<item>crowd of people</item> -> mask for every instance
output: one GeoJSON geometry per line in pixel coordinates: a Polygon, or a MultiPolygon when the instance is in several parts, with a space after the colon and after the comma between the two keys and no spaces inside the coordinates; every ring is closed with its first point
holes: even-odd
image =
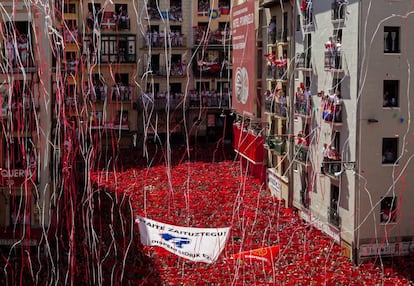
{"type": "Polygon", "coordinates": [[[341,56],[341,49],[342,47],[341,40],[338,36],[335,41],[334,37],[329,37],[328,41],[325,44],[325,68],[334,69],[341,69],[342,67],[341,56]]]}
{"type": "Polygon", "coordinates": [[[159,9],[155,3],[147,5],[147,11],[149,19],[165,19],[166,21],[167,17],[170,21],[177,21],[182,22],[183,18],[182,12],[181,1],[171,1],[170,8],[170,10],[166,13],[160,12],[159,9]]]}
{"type": "Polygon", "coordinates": [[[321,172],[324,174],[332,174],[335,172],[339,172],[341,168],[341,154],[337,151],[335,147],[331,145],[329,145],[325,143],[323,146],[323,158],[321,172]]]}
{"type": "Polygon", "coordinates": [[[8,64],[12,68],[21,66],[25,67],[29,67],[29,61],[30,55],[29,48],[29,42],[28,35],[22,33],[15,36],[11,35],[6,35],[5,52],[8,64]]]}
{"type": "Polygon", "coordinates": [[[334,93],[333,94],[324,96],[321,100],[321,103],[322,117],[325,121],[336,122],[341,122],[342,120],[342,107],[343,101],[341,95],[342,94],[338,91],[334,93]]]}
{"type": "Polygon", "coordinates": [[[145,41],[146,47],[164,47],[165,45],[173,47],[180,47],[184,45],[184,34],[177,30],[178,31],[170,31],[166,34],[163,30],[158,31],[156,30],[151,31],[146,33],[144,37],[145,37],[145,41]]]}
{"type": "Polygon", "coordinates": [[[194,40],[195,44],[223,44],[228,43],[231,39],[232,33],[230,27],[231,26],[225,27],[221,27],[214,31],[209,31],[206,27],[202,26],[199,26],[194,28],[194,40]]]}
{"type": "Polygon", "coordinates": [[[311,111],[312,105],[312,99],[311,97],[312,95],[309,87],[307,87],[301,86],[303,87],[297,87],[297,90],[295,94],[295,113],[300,114],[305,116],[309,116],[311,111]]]}

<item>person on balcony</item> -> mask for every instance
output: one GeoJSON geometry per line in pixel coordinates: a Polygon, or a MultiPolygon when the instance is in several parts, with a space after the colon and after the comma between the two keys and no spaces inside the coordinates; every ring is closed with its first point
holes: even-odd
{"type": "Polygon", "coordinates": [[[329,144],[324,143],[323,146],[323,153],[322,151],[323,158],[321,171],[324,175],[327,171],[328,174],[330,171],[330,158],[329,160],[330,154],[330,146],[327,145],[329,144]]]}
{"type": "Polygon", "coordinates": [[[341,122],[341,116],[343,100],[341,95],[340,91],[337,91],[335,97],[334,101],[334,105],[335,119],[334,117],[335,122],[341,122]]]}
{"type": "Polygon", "coordinates": [[[297,136],[297,144],[304,147],[308,147],[309,145],[308,141],[305,137],[302,131],[300,131],[297,136]]]}
{"type": "Polygon", "coordinates": [[[274,44],[276,40],[276,18],[274,17],[272,17],[271,21],[270,21],[268,29],[270,42],[272,44],[274,44]]]}
{"type": "Polygon", "coordinates": [[[304,99],[303,91],[301,87],[297,87],[297,90],[295,94],[295,104],[296,112],[300,113],[302,109],[302,106],[304,99]]]}
{"type": "Polygon", "coordinates": [[[335,52],[335,68],[337,69],[341,69],[341,40],[339,37],[336,42],[335,47],[334,54],[335,52]]]}
{"type": "Polygon", "coordinates": [[[14,66],[15,54],[15,47],[13,41],[13,37],[10,35],[8,35],[6,43],[6,57],[8,60],[10,66],[12,67],[14,66]]]}
{"type": "Polygon", "coordinates": [[[311,107],[311,95],[310,87],[308,86],[305,91],[304,94],[304,108],[303,113],[307,115],[311,114],[310,113],[311,107]]]}
{"type": "Polygon", "coordinates": [[[329,37],[328,41],[325,44],[325,48],[326,60],[325,66],[330,68],[334,68],[334,60],[336,45],[335,40],[334,42],[333,37],[329,37]]]}

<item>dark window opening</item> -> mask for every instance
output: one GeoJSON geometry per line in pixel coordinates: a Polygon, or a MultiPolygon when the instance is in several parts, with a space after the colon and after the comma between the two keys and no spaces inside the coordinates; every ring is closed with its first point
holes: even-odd
{"type": "Polygon", "coordinates": [[[208,11],[209,13],[210,7],[210,0],[198,0],[198,13],[203,15],[207,15],[208,11]]]}
{"type": "Polygon", "coordinates": [[[383,85],[383,92],[384,96],[383,101],[383,107],[398,107],[399,105],[399,81],[397,80],[384,80],[383,85]]]}
{"type": "Polygon", "coordinates": [[[384,53],[400,53],[400,27],[384,27],[384,53]]]}
{"type": "Polygon", "coordinates": [[[339,227],[340,226],[339,207],[339,197],[340,191],[339,187],[335,185],[331,185],[331,189],[330,192],[331,198],[330,205],[328,209],[328,213],[329,221],[332,225],[339,227]]]}
{"type": "Polygon", "coordinates": [[[385,223],[396,222],[397,216],[397,197],[384,197],[381,199],[380,210],[380,221],[381,223],[385,223]]]}
{"type": "Polygon", "coordinates": [[[385,164],[393,164],[397,162],[398,152],[398,138],[383,138],[382,147],[382,163],[385,164]]]}

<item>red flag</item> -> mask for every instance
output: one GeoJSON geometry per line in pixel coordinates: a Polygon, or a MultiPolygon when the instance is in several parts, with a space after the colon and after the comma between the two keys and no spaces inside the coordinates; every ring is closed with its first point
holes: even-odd
{"type": "Polygon", "coordinates": [[[247,260],[247,259],[266,262],[270,264],[273,260],[278,254],[280,249],[279,245],[276,245],[272,246],[266,247],[242,252],[235,254],[230,258],[234,259],[247,260]]]}

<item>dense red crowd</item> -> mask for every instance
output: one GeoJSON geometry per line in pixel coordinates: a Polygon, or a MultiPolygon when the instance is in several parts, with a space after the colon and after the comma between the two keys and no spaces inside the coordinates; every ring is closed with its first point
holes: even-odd
{"type": "MultiPolygon", "coordinates": [[[[127,195],[131,199],[133,213],[166,223],[183,226],[204,227],[231,227],[230,237],[224,250],[217,261],[213,264],[195,263],[176,256],[158,247],[143,247],[143,254],[153,262],[153,271],[144,273],[139,270],[140,263],[126,265],[128,274],[136,272],[136,276],[130,275],[131,282],[135,285],[295,285],[410,285],[408,279],[399,274],[391,268],[372,263],[355,266],[342,255],[342,249],[322,233],[301,221],[295,210],[285,208],[281,202],[270,197],[264,186],[256,179],[246,176],[237,161],[224,161],[214,163],[202,162],[182,163],[168,167],[160,165],[149,168],[133,168],[120,172],[96,172],[91,175],[91,180],[100,188],[112,191],[120,195],[127,195]],[[265,247],[278,244],[281,250],[272,263],[244,260],[232,260],[231,255],[244,251],[265,247]]],[[[138,236],[138,227],[134,227],[134,233],[138,236]]]]}

